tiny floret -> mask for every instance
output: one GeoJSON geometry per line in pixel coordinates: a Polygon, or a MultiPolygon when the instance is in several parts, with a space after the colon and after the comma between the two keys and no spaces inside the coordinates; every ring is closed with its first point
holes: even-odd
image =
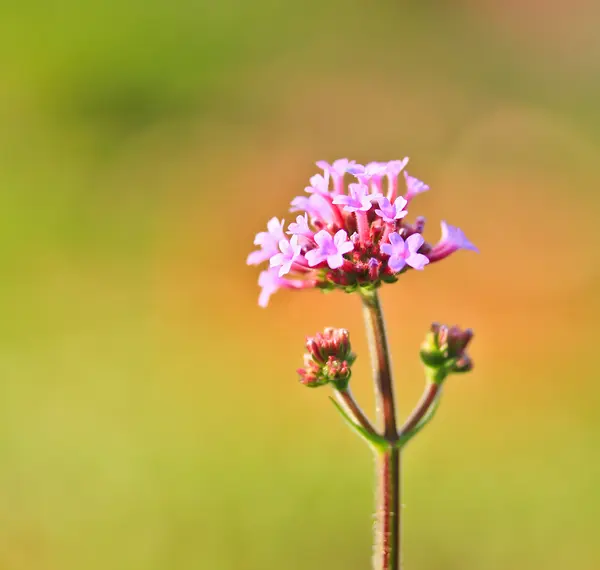
{"type": "Polygon", "coordinates": [[[418,253],[419,248],[423,245],[424,241],[423,237],[419,234],[413,234],[405,241],[397,232],[393,232],[389,236],[390,243],[385,243],[381,245],[381,251],[389,257],[388,265],[394,273],[400,272],[407,265],[418,270],[422,270],[429,260],[425,255],[418,253]]]}
{"type": "Polygon", "coordinates": [[[267,232],[261,232],[257,234],[254,241],[254,245],[259,245],[262,249],[252,252],[248,257],[246,262],[250,265],[256,265],[268,260],[271,256],[277,254],[279,247],[279,241],[285,237],[283,231],[284,220],[279,221],[275,216],[267,223],[267,232]]]}
{"type": "Polygon", "coordinates": [[[275,293],[282,285],[282,281],[279,275],[277,268],[271,268],[260,273],[258,283],[261,288],[261,292],[259,298],[259,304],[262,308],[267,306],[271,295],[275,293]]]}
{"type": "Polygon", "coordinates": [[[270,258],[270,267],[279,267],[279,278],[290,272],[292,265],[301,255],[301,247],[299,243],[299,236],[294,234],[289,241],[286,239],[282,239],[279,243],[280,253],[276,254],[270,258]]]}
{"type": "Polygon", "coordinates": [[[382,196],[378,198],[379,208],[375,210],[375,213],[388,223],[393,223],[397,220],[406,216],[408,212],[404,209],[407,204],[407,200],[400,196],[396,198],[393,204],[385,197],[382,196]]]}
{"type": "Polygon", "coordinates": [[[409,175],[407,171],[404,171],[404,175],[407,191],[405,195],[406,200],[409,201],[417,195],[429,190],[430,188],[429,186],[420,180],[414,177],[409,175]]]}
{"type": "Polygon", "coordinates": [[[369,187],[361,183],[359,184],[350,184],[349,186],[350,196],[338,196],[333,200],[333,204],[338,205],[343,205],[345,212],[367,211],[371,209],[372,205],[371,199],[376,196],[369,195],[369,187]]]}
{"type": "Polygon", "coordinates": [[[441,221],[441,240],[433,247],[428,255],[431,261],[438,261],[448,256],[454,252],[460,249],[470,250],[475,252],[479,252],[478,248],[469,240],[461,229],[441,221]]]}
{"type": "Polygon", "coordinates": [[[313,233],[308,224],[308,218],[307,214],[297,216],[296,221],[289,224],[288,229],[288,234],[306,237],[312,237],[313,233]]]}
{"type": "Polygon", "coordinates": [[[321,263],[326,262],[331,269],[336,269],[340,267],[344,264],[344,260],[343,255],[353,250],[354,246],[349,240],[345,230],[340,230],[332,237],[325,229],[315,234],[314,239],[318,247],[308,252],[306,256],[309,266],[313,267],[321,263]]]}

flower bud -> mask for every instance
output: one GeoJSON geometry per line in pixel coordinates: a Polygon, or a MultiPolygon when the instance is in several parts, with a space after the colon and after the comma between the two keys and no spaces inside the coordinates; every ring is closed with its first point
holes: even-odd
{"type": "Polygon", "coordinates": [[[322,333],[318,333],[313,337],[306,338],[306,348],[308,352],[304,356],[304,368],[298,369],[301,384],[311,387],[316,387],[331,383],[339,390],[345,389],[351,376],[351,366],[357,356],[352,354],[348,331],[344,329],[326,328],[322,333]]]}
{"type": "Polygon", "coordinates": [[[460,373],[470,371],[473,366],[470,358],[464,351],[474,335],[471,329],[463,330],[456,326],[449,327],[434,322],[421,347],[421,359],[425,365],[428,378],[435,383],[441,383],[449,373],[460,373]]]}

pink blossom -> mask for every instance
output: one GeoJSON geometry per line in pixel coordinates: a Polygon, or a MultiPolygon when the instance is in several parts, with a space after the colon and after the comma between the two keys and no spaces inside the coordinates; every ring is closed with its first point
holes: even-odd
{"type": "Polygon", "coordinates": [[[356,177],[363,184],[369,181],[374,177],[381,177],[385,175],[387,171],[387,163],[375,162],[371,162],[364,166],[360,164],[355,164],[348,168],[348,172],[356,177]]]}
{"type": "Polygon", "coordinates": [[[397,177],[399,174],[405,167],[409,163],[409,159],[410,158],[406,157],[401,160],[397,160],[389,161],[386,165],[386,174],[389,176],[393,176],[397,177]]]}
{"type": "Polygon", "coordinates": [[[305,211],[315,220],[317,220],[325,224],[332,223],[334,220],[334,213],[328,200],[320,194],[315,193],[307,197],[303,196],[299,196],[293,199],[291,203],[292,208],[289,210],[292,212],[301,211],[305,211]]]}
{"type": "Polygon", "coordinates": [[[270,258],[270,268],[279,267],[279,278],[290,272],[292,265],[301,255],[301,246],[299,243],[299,236],[294,234],[289,241],[286,239],[280,240],[279,245],[280,252],[270,258]]]}
{"type": "Polygon", "coordinates": [[[423,237],[419,234],[414,234],[410,236],[405,240],[396,232],[392,232],[389,236],[389,243],[383,243],[381,246],[381,252],[391,257],[388,259],[388,267],[395,273],[399,272],[407,265],[419,270],[423,269],[425,265],[429,263],[429,259],[424,255],[418,253],[418,249],[423,245],[424,241],[423,237]]]}
{"type": "Polygon", "coordinates": [[[323,169],[325,174],[331,175],[333,182],[333,194],[339,194],[343,193],[344,176],[350,167],[354,165],[356,161],[351,161],[345,158],[336,160],[331,164],[325,161],[319,161],[315,164],[323,169]]]}
{"type": "Polygon", "coordinates": [[[430,189],[430,187],[426,184],[420,180],[414,177],[409,175],[407,171],[404,171],[404,174],[407,190],[405,197],[407,201],[411,202],[410,201],[413,197],[430,189]]]}
{"type": "Polygon", "coordinates": [[[340,230],[332,237],[330,233],[325,230],[322,230],[315,234],[314,238],[318,247],[307,252],[305,256],[309,266],[313,267],[325,261],[331,269],[336,269],[341,267],[344,263],[343,255],[354,249],[354,244],[348,240],[347,233],[345,230],[340,230]]]}
{"type": "Polygon", "coordinates": [[[330,194],[329,189],[329,172],[325,170],[325,177],[319,174],[315,175],[310,178],[310,186],[306,187],[305,191],[309,193],[315,193],[327,196],[330,194]]]}
{"type": "Polygon", "coordinates": [[[381,182],[387,171],[387,163],[375,162],[371,162],[364,166],[356,163],[353,167],[349,168],[349,172],[357,178],[361,184],[370,185],[372,191],[376,194],[381,194],[382,190],[381,182]]]}
{"type": "Polygon", "coordinates": [[[271,268],[261,272],[259,276],[258,283],[261,288],[258,304],[262,307],[267,307],[271,295],[278,291],[283,286],[284,280],[278,275],[279,271],[275,268],[271,268]]]}
{"type": "Polygon", "coordinates": [[[382,196],[378,198],[379,208],[374,211],[379,216],[386,222],[393,223],[398,219],[400,219],[406,216],[408,212],[403,208],[407,205],[407,201],[401,196],[396,198],[393,204],[385,197],[382,196]]]}
{"type": "Polygon", "coordinates": [[[428,255],[432,262],[441,260],[455,251],[459,249],[464,249],[479,252],[478,248],[472,243],[468,239],[460,228],[452,226],[443,221],[441,223],[441,239],[432,249],[428,255]]]}
{"type": "Polygon", "coordinates": [[[283,231],[284,220],[279,221],[276,217],[270,219],[267,225],[267,232],[261,232],[257,234],[254,241],[254,245],[260,245],[261,249],[250,253],[247,259],[247,265],[256,265],[266,261],[279,252],[279,241],[285,238],[283,231]]]}
{"type": "Polygon", "coordinates": [[[297,216],[296,221],[289,224],[287,234],[308,237],[312,237],[313,233],[308,224],[308,218],[307,214],[297,216]]]}
{"type": "Polygon", "coordinates": [[[318,161],[316,165],[332,176],[343,177],[346,172],[348,172],[348,168],[353,166],[355,163],[355,161],[351,161],[345,158],[335,160],[331,165],[325,161],[318,161]]]}
{"type": "Polygon", "coordinates": [[[355,184],[349,184],[350,196],[344,195],[335,197],[332,204],[343,205],[345,211],[350,212],[362,211],[365,212],[371,209],[372,205],[371,199],[375,197],[374,195],[368,195],[369,188],[363,184],[355,184]]]}

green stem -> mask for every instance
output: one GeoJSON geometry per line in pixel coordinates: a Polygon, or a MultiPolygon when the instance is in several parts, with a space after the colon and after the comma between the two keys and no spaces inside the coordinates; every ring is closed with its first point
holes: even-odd
{"type": "Polygon", "coordinates": [[[363,412],[360,407],[354,399],[349,389],[347,388],[344,390],[335,390],[335,395],[339,402],[344,406],[352,420],[362,427],[367,434],[373,438],[378,438],[380,437],[375,430],[368,419],[363,412]]]}
{"type": "Polygon", "coordinates": [[[363,309],[371,357],[375,387],[377,418],[379,424],[383,426],[384,435],[389,445],[387,449],[377,452],[376,461],[376,473],[378,482],[375,533],[375,542],[373,566],[374,570],[400,570],[401,566],[401,497],[401,479],[400,450],[395,447],[398,438],[390,359],[383,314],[377,291],[362,293],[363,309]]]}
{"type": "Polygon", "coordinates": [[[441,385],[433,382],[429,382],[425,389],[423,394],[420,400],[411,415],[409,416],[400,430],[400,436],[402,437],[415,428],[425,416],[435,402],[439,395],[441,390],[441,385]]]}
{"type": "Polygon", "coordinates": [[[377,504],[375,531],[375,543],[373,565],[374,570],[399,570],[401,566],[401,553],[400,542],[401,528],[400,505],[400,450],[394,446],[378,453],[376,459],[376,467],[378,479],[377,504]]]}
{"type": "Polygon", "coordinates": [[[375,387],[377,420],[383,427],[385,437],[391,442],[398,440],[397,431],[391,367],[383,314],[377,291],[371,291],[362,294],[363,310],[371,358],[375,387]]]}

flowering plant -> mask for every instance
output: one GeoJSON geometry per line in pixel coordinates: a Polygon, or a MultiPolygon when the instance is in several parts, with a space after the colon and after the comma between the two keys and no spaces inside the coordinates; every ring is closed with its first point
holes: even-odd
{"type": "Polygon", "coordinates": [[[449,374],[469,371],[473,365],[465,350],[472,337],[472,331],[433,323],[421,348],[421,355],[426,377],[426,386],[422,398],[400,428],[397,423],[389,353],[378,289],[383,283],[394,283],[404,273],[412,269],[421,271],[429,264],[442,260],[459,249],[478,251],[461,230],[442,221],[440,240],[431,246],[422,235],[426,219],[418,216],[411,225],[406,220],[408,206],[417,195],[430,188],[405,170],[409,158],[387,162],[374,162],[364,165],[345,159],[317,163],[324,173],[312,176],[305,195],[293,198],[290,211],[299,213],[294,221],[285,228],[284,220],[273,218],[267,223],[267,230],[257,234],[253,244],[260,247],[248,256],[247,263],[254,266],[268,261],[269,267],[260,273],[258,282],[261,289],[258,305],[266,307],[272,294],[281,289],[338,289],[359,295],[362,301],[372,360],[377,400],[377,418],[380,428],[375,428],[354,399],[349,389],[351,367],[356,357],[351,349],[348,330],[328,328],[307,340],[304,367],[298,370],[301,383],[312,388],[330,384],[334,391],[334,403],[344,419],[374,450],[377,460],[378,487],[373,566],[375,570],[398,570],[401,566],[400,529],[400,451],[432,418],[439,402],[442,386],[449,374]],[[404,178],[403,191],[399,187],[400,173],[404,178]]]}

